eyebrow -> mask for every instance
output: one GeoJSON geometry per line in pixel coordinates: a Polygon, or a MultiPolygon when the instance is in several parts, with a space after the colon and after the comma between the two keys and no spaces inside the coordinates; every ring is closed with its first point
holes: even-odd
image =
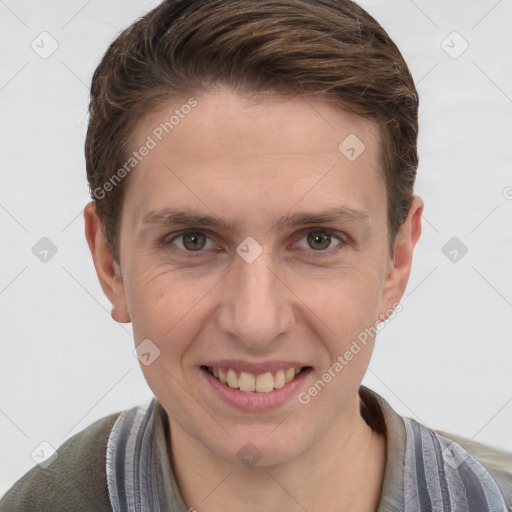
{"type": "MultiPolygon", "coordinates": [[[[213,214],[202,214],[187,210],[170,208],[166,208],[145,213],[142,218],[142,225],[145,226],[154,224],[166,226],[168,225],[179,224],[191,226],[200,226],[217,228],[235,232],[239,229],[239,223],[227,221],[213,214]]],[[[338,207],[319,212],[299,212],[292,214],[288,214],[273,223],[271,230],[275,231],[281,229],[288,227],[294,227],[309,224],[328,224],[338,222],[349,222],[358,221],[370,225],[370,216],[366,211],[345,207],[338,207]]]]}

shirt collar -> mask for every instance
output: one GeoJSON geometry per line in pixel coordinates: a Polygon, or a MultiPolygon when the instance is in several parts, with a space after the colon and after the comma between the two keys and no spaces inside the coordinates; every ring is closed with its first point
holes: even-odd
{"type": "Polygon", "coordinates": [[[404,498],[403,484],[404,480],[404,467],[406,444],[406,432],[402,417],[398,415],[384,399],[368,388],[360,386],[359,395],[363,404],[362,415],[369,425],[374,430],[385,435],[386,439],[386,460],[384,477],[381,496],[377,512],[396,512],[401,511],[404,498]]]}

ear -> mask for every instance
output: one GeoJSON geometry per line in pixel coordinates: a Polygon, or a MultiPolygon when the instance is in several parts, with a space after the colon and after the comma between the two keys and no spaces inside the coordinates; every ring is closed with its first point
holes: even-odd
{"type": "Polygon", "coordinates": [[[126,302],[124,286],[120,267],[113,257],[113,253],[104,236],[96,212],[94,204],[91,202],[86,205],[84,210],[85,228],[85,234],[91,253],[98,278],[103,291],[112,304],[112,310],[111,315],[116,322],[126,323],[130,322],[130,318],[126,302]]]}
{"type": "Polygon", "coordinates": [[[411,270],[413,251],[421,233],[421,217],[423,212],[424,204],[423,200],[418,196],[413,196],[411,207],[407,217],[398,232],[395,241],[394,255],[390,263],[383,290],[381,309],[379,316],[379,321],[384,321],[390,316],[393,310],[393,305],[397,304],[401,299],[405,291],[411,270]]]}

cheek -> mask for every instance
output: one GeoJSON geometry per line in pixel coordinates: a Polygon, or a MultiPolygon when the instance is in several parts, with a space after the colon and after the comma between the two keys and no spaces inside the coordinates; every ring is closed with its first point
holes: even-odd
{"type": "Polygon", "coordinates": [[[204,307],[206,302],[200,300],[204,295],[202,288],[191,286],[189,281],[170,274],[160,274],[157,278],[139,279],[130,287],[130,311],[135,342],[137,345],[148,339],[155,345],[150,345],[158,356],[147,366],[141,359],[141,369],[150,388],[157,397],[165,397],[173,403],[183,400],[181,393],[185,384],[183,371],[184,359],[203,327],[201,318],[205,317],[204,307]]]}
{"type": "Polygon", "coordinates": [[[198,320],[202,310],[207,303],[206,297],[215,284],[213,278],[196,278],[192,275],[161,268],[149,270],[136,274],[138,277],[130,281],[127,290],[127,300],[133,327],[134,335],[137,344],[144,339],[149,338],[157,345],[162,352],[172,355],[171,361],[180,361],[180,355],[186,348],[188,343],[193,340],[202,324],[198,320]]]}
{"type": "Polygon", "coordinates": [[[356,335],[359,330],[363,329],[377,320],[383,283],[382,274],[376,261],[366,264],[361,264],[332,274],[329,278],[315,281],[303,281],[302,285],[298,288],[299,280],[294,286],[297,295],[306,298],[305,303],[324,324],[335,338],[343,345],[350,336],[356,335]]]}
{"type": "Polygon", "coordinates": [[[327,334],[320,337],[329,355],[329,360],[324,360],[315,375],[315,379],[300,397],[301,403],[314,402],[319,415],[326,418],[334,418],[342,414],[347,404],[348,397],[354,396],[367,370],[373,350],[378,316],[379,297],[378,288],[381,284],[375,266],[369,265],[331,281],[327,291],[310,294],[311,301],[308,305],[328,328],[323,331],[327,334]]]}

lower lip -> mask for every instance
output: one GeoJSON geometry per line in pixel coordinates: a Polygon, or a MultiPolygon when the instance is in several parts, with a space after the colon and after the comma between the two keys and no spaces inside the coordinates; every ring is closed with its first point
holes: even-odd
{"type": "Polygon", "coordinates": [[[240,410],[248,412],[258,412],[275,409],[281,406],[293,397],[297,395],[306,378],[312,370],[312,368],[307,368],[293,378],[294,379],[280,388],[267,393],[251,392],[245,392],[238,389],[231,388],[226,384],[222,383],[214,377],[205,369],[201,367],[200,372],[206,380],[207,385],[211,386],[218,395],[229,405],[240,410]]]}

